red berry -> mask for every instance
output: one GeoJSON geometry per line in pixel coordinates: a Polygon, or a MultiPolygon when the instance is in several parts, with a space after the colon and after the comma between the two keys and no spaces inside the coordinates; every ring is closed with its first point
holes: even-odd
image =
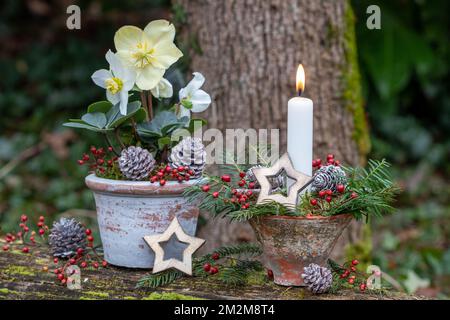
{"type": "Polygon", "coordinates": [[[39,229],[39,233],[40,235],[44,235],[45,231],[44,229],[39,229]]]}
{"type": "Polygon", "coordinates": [[[329,203],[332,201],[332,197],[330,196],[328,196],[324,199],[329,203]]]}
{"type": "Polygon", "coordinates": [[[21,215],[21,218],[20,218],[22,222],[26,222],[28,219],[29,218],[25,215],[21,215]]]}
{"type": "Polygon", "coordinates": [[[311,205],[316,206],[318,202],[317,199],[311,199],[310,202],[311,205]]]}
{"type": "Polygon", "coordinates": [[[87,239],[89,242],[93,242],[94,240],[93,235],[92,237],[91,235],[87,237],[87,239]]]}
{"type": "Polygon", "coordinates": [[[28,226],[24,226],[23,230],[25,231],[23,232],[28,232],[29,231],[29,227],[28,226]]]}
{"type": "Polygon", "coordinates": [[[228,175],[222,175],[221,179],[222,181],[227,183],[231,181],[231,177],[228,175]]]}
{"type": "Polygon", "coordinates": [[[360,262],[356,259],[352,260],[351,264],[354,266],[358,265],[359,263],[360,262]]]}
{"type": "Polygon", "coordinates": [[[152,176],[150,180],[151,183],[154,183],[158,180],[158,176],[152,176]]]}
{"type": "Polygon", "coordinates": [[[178,172],[182,172],[186,169],[182,166],[180,166],[177,168],[178,172]]]}
{"type": "Polygon", "coordinates": [[[217,253],[213,253],[211,257],[213,260],[218,260],[220,257],[221,256],[217,253]]]}
{"type": "Polygon", "coordinates": [[[104,159],[98,159],[97,162],[98,165],[103,165],[104,163],[104,159]]]}
{"type": "Polygon", "coordinates": [[[323,190],[322,190],[320,191],[319,192],[319,197],[323,198],[326,194],[327,193],[323,190]]]}
{"type": "Polygon", "coordinates": [[[335,162],[335,160],[333,159],[328,159],[327,162],[329,165],[333,165],[335,162]]]}
{"type": "Polygon", "coordinates": [[[354,279],[352,278],[351,277],[348,281],[348,283],[353,284],[354,283],[354,279]]]}
{"type": "Polygon", "coordinates": [[[219,196],[219,192],[215,191],[217,192],[213,192],[212,196],[215,198],[218,198],[219,196]]]}
{"type": "Polygon", "coordinates": [[[177,178],[178,182],[182,183],[181,182],[183,181],[183,177],[182,176],[178,176],[177,178]]]}
{"type": "Polygon", "coordinates": [[[54,258],[53,261],[56,265],[57,264],[59,260],[57,259],[59,258],[54,258]]]}
{"type": "Polygon", "coordinates": [[[9,245],[4,245],[3,247],[3,251],[8,251],[9,249],[9,245]]]}
{"type": "Polygon", "coordinates": [[[250,182],[248,186],[250,190],[251,189],[254,189],[255,185],[255,183],[254,182],[250,182]]]}
{"type": "Polygon", "coordinates": [[[92,146],[90,149],[91,153],[95,154],[97,150],[96,147],[92,146]]]}
{"type": "Polygon", "coordinates": [[[108,149],[109,152],[112,152],[113,151],[113,147],[111,146],[109,146],[108,149]]]}
{"type": "Polygon", "coordinates": [[[335,166],[340,166],[340,161],[339,160],[335,160],[334,163],[335,166]]]}
{"type": "Polygon", "coordinates": [[[244,180],[240,180],[238,184],[241,188],[242,187],[245,185],[245,181],[244,180]]]}
{"type": "Polygon", "coordinates": [[[218,268],[216,267],[211,267],[209,272],[211,273],[209,274],[213,274],[211,275],[218,273],[218,268]]]}
{"type": "Polygon", "coordinates": [[[81,166],[82,164],[83,166],[85,162],[82,160],[77,160],[77,163],[81,166]]]}
{"type": "Polygon", "coordinates": [[[203,268],[205,272],[209,272],[211,268],[211,265],[209,263],[205,263],[207,264],[204,264],[203,268]]]}
{"type": "Polygon", "coordinates": [[[363,291],[365,291],[366,287],[366,284],[362,283],[360,286],[360,290],[363,291]]]}
{"type": "Polygon", "coordinates": [[[339,184],[338,186],[337,184],[337,188],[336,186],[338,192],[341,193],[343,193],[345,190],[345,186],[343,184],[339,184]]]}
{"type": "Polygon", "coordinates": [[[44,222],[45,220],[44,216],[40,216],[39,219],[40,222],[44,222]]]}
{"type": "Polygon", "coordinates": [[[319,158],[317,159],[316,160],[318,168],[319,167],[321,166],[322,162],[320,158],[319,158]]]}
{"type": "Polygon", "coordinates": [[[333,192],[331,191],[333,190],[325,190],[325,193],[330,196],[331,196],[333,192]]]}
{"type": "Polygon", "coordinates": [[[57,276],[58,279],[62,281],[64,279],[64,275],[61,273],[60,272],[57,276]]]}
{"type": "Polygon", "coordinates": [[[111,167],[113,163],[113,161],[112,160],[108,160],[107,163],[108,166],[111,167]]]}
{"type": "Polygon", "coordinates": [[[267,275],[269,279],[273,279],[274,275],[273,276],[273,271],[270,269],[267,270],[267,275]]]}
{"type": "Polygon", "coordinates": [[[85,232],[87,236],[88,234],[88,236],[92,234],[92,230],[90,229],[86,229],[85,232]]]}
{"type": "Polygon", "coordinates": [[[87,266],[87,262],[83,261],[82,263],[81,261],[80,267],[82,268],[86,268],[87,266]]]}
{"type": "Polygon", "coordinates": [[[169,173],[173,170],[172,169],[171,167],[167,165],[165,168],[165,172],[168,173],[169,173]]]}
{"type": "Polygon", "coordinates": [[[55,269],[54,272],[56,274],[58,274],[62,271],[59,269],[55,269]]]}
{"type": "Polygon", "coordinates": [[[25,253],[29,253],[29,248],[27,247],[23,247],[22,252],[25,253]]]}
{"type": "Polygon", "coordinates": [[[67,278],[66,280],[65,278],[61,280],[61,284],[64,285],[67,283],[67,278]]]}
{"type": "Polygon", "coordinates": [[[246,173],[244,172],[240,172],[239,174],[240,178],[244,178],[246,175],[246,173]]]}
{"type": "Polygon", "coordinates": [[[249,190],[249,191],[246,192],[247,196],[249,196],[249,197],[253,195],[253,192],[249,190]]]}
{"type": "Polygon", "coordinates": [[[210,190],[210,186],[209,185],[205,185],[203,186],[202,187],[202,191],[207,192],[210,190]]]}
{"type": "Polygon", "coordinates": [[[99,266],[100,265],[96,262],[95,263],[94,261],[93,266],[96,270],[99,266]]]}
{"type": "Polygon", "coordinates": [[[84,250],[82,248],[78,248],[77,250],[77,254],[81,256],[83,254],[84,250]]]}
{"type": "Polygon", "coordinates": [[[327,160],[332,159],[334,159],[334,155],[332,154],[328,154],[327,156],[327,160]]]}
{"type": "Polygon", "coordinates": [[[193,170],[188,170],[188,174],[191,176],[193,176],[195,174],[193,170]]]}
{"type": "Polygon", "coordinates": [[[357,198],[358,196],[358,194],[354,192],[352,192],[351,197],[353,199],[357,198]]]}
{"type": "Polygon", "coordinates": [[[166,180],[162,179],[159,181],[159,183],[162,187],[163,186],[166,184],[166,180]]]}
{"type": "Polygon", "coordinates": [[[72,258],[69,260],[69,262],[72,266],[73,265],[76,263],[76,259],[72,258]]]}
{"type": "Polygon", "coordinates": [[[40,221],[40,223],[39,221],[37,225],[39,228],[43,227],[44,223],[40,221]]]}
{"type": "Polygon", "coordinates": [[[312,167],[314,167],[314,168],[318,166],[317,162],[318,161],[314,159],[312,162],[312,167]]]}
{"type": "Polygon", "coordinates": [[[107,261],[103,260],[102,262],[102,266],[105,267],[107,267],[108,264],[107,261]]]}
{"type": "Polygon", "coordinates": [[[164,176],[164,173],[162,172],[158,172],[157,175],[160,179],[161,178],[164,176]]]}

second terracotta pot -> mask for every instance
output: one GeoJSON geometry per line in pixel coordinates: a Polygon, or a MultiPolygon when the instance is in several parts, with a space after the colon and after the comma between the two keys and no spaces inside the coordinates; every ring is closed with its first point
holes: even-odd
{"type": "Polygon", "coordinates": [[[263,248],[264,259],[267,268],[272,270],[274,275],[274,283],[287,286],[300,286],[304,285],[301,275],[304,267],[311,263],[315,263],[324,267],[331,252],[341,234],[348,225],[352,219],[351,215],[345,214],[328,217],[314,217],[268,216],[252,219],[250,223],[256,234],[258,241],[262,244],[263,248]]]}

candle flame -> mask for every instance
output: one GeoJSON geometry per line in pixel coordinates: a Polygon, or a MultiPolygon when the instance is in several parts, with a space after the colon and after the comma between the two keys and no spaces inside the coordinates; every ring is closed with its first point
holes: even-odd
{"type": "Polygon", "coordinates": [[[300,96],[304,90],[305,86],[305,72],[303,67],[302,64],[299,64],[297,71],[296,78],[296,89],[299,95],[300,96]]]}

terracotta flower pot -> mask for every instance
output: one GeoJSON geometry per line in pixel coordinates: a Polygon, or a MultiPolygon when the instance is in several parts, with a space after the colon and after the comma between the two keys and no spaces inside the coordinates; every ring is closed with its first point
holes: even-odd
{"type": "Polygon", "coordinates": [[[256,234],[258,241],[262,244],[263,248],[264,259],[267,268],[272,270],[274,275],[274,283],[287,286],[300,286],[304,285],[301,275],[304,267],[311,263],[315,263],[324,267],[328,258],[339,237],[351,221],[352,216],[347,214],[328,217],[314,217],[310,218],[302,217],[280,216],[266,216],[250,220],[250,223],[256,234]]]}
{"type": "MultiPolygon", "coordinates": [[[[191,236],[195,236],[199,211],[197,206],[192,203],[188,203],[182,195],[185,189],[195,183],[195,179],[185,183],[169,182],[162,187],[157,183],[113,180],[99,178],[93,174],[86,177],[85,181],[87,185],[93,192],[95,198],[99,228],[106,261],[112,265],[135,268],[152,268],[154,261],[154,253],[144,242],[143,237],[147,235],[159,234],[165,231],[174,217],[177,217],[184,231],[191,236]]],[[[177,242],[169,242],[165,247],[165,253],[169,256],[176,256],[176,251],[180,251],[177,242]]]]}

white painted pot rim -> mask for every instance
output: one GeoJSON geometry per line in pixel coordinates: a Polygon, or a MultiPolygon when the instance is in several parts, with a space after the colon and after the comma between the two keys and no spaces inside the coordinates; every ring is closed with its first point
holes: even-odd
{"type": "Polygon", "coordinates": [[[192,179],[188,181],[184,181],[181,183],[177,181],[167,181],[164,186],[160,186],[158,182],[152,183],[149,181],[142,181],[120,180],[107,179],[99,177],[94,174],[90,174],[85,179],[86,184],[93,192],[139,195],[151,195],[164,196],[177,195],[181,194],[189,187],[197,184],[203,180],[201,179],[192,179]]]}

